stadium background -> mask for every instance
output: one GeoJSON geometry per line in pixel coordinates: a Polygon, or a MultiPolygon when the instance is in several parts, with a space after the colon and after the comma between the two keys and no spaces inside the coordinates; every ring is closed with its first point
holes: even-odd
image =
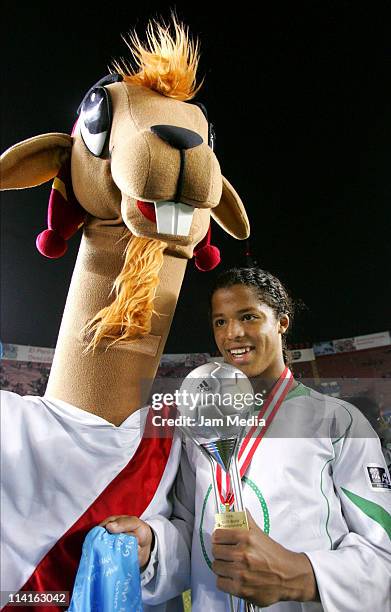
{"type": "MultiPolygon", "coordinates": [[[[289,346],[294,375],[299,380],[323,393],[351,401],[365,414],[380,436],[388,423],[391,411],[391,335],[388,331],[349,338],[337,339],[311,345],[298,344],[289,346]]],[[[1,388],[24,395],[43,395],[45,390],[55,349],[4,343],[2,347],[1,378],[1,388]]],[[[202,353],[170,354],[163,355],[157,374],[157,379],[172,378],[181,379],[196,367],[212,359],[216,354],[212,352],[202,353]]]]}

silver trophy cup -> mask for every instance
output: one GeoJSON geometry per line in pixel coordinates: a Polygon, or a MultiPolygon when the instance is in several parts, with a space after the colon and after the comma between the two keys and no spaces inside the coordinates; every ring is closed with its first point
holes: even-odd
{"type": "MultiPolygon", "coordinates": [[[[216,527],[231,527],[248,528],[246,513],[243,504],[242,488],[238,462],[238,454],[241,441],[246,431],[248,417],[253,413],[254,395],[252,385],[245,374],[233,366],[218,362],[211,362],[198,367],[189,373],[182,383],[178,396],[177,408],[182,420],[181,430],[193,441],[199,450],[208,460],[211,470],[216,513],[216,527]],[[216,480],[216,468],[217,464],[229,475],[234,497],[233,507],[221,505],[216,480]]],[[[257,606],[229,595],[230,612],[239,612],[243,610],[255,612],[260,610],[257,606]]]]}

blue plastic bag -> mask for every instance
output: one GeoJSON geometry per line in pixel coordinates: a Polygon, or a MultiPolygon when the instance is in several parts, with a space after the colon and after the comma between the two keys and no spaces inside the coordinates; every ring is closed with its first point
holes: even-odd
{"type": "Polygon", "coordinates": [[[70,606],[67,612],[142,612],[141,585],[138,558],[138,547],[136,537],[125,534],[111,534],[102,527],[94,527],[86,536],[82,550],[82,555],[77,573],[70,606]]]}

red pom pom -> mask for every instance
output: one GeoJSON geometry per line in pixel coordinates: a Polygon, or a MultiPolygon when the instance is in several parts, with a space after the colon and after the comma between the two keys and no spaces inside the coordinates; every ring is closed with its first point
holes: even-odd
{"type": "Polygon", "coordinates": [[[37,248],[40,253],[46,257],[55,259],[60,257],[64,255],[67,250],[67,244],[63,237],[59,233],[54,230],[50,229],[46,229],[37,236],[36,243],[37,248]]]}
{"type": "Polygon", "coordinates": [[[199,249],[195,255],[195,264],[198,270],[206,272],[213,269],[219,264],[221,259],[220,252],[218,248],[212,245],[206,245],[199,249]]]}

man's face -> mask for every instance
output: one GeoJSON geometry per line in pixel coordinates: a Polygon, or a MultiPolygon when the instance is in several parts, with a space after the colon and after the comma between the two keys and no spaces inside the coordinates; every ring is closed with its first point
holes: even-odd
{"type": "Polygon", "coordinates": [[[277,319],[272,308],[261,301],[255,290],[245,285],[239,285],[216,290],[212,298],[212,323],[216,343],[225,361],[237,367],[249,377],[254,377],[262,374],[265,378],[278,378],[284,369],[281,334],[285,332],[289,324],[289,319],[287,315],[277,319]]]}

